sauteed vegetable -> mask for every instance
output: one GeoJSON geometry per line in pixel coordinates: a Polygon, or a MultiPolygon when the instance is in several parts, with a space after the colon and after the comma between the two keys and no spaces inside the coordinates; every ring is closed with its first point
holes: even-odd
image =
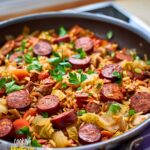
{"type": "Polygon", "coordinates": [[[143,54],[143,58],[139,57],[135,49],[120,48],[119,44],[113,41],[113,31],[108,31],[105,39],[98,37],[91,31],[76,25],[69,29],[61,26],[59,30],[51,29],[47,31],[38,31],[32,32],[26,27],[22,34],[17,37],[7,36],[7,41],[0,47],[0,138],[12,142],[16,139],[26,138],[31,140],[28,146],[53,148],[60,147],[73,147],[107,140],[124,133],[140,124],[149,117],[150,107],[150,60],[143,54]]]}

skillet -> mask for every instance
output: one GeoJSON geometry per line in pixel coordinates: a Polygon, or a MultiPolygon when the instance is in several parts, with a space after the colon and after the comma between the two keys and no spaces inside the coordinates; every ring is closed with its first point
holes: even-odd
{"type": "MultiPolygon", "coordinates": [[[[72,26],[77,24],[86,28],[96,33],[97,36],[104,38],[106,34],[109,30],[113,30],[114,36],[113,41],[115,41],[119,43],[120,47],[125,47],[131,49],[137,49],[137,54],[141,56],[142,58],[143,54],[147,54],[150,59],[149,46],[150,48],[150,35],[146,34],[139,29],[133,27],[122,21],[115,19],[111,17],[101,15],[97,16],[93,14],[85,13],[79,13],[57,12],[50,12],[52,13],[47,13],[35,14],[16,18],[0,22],[0,44],[1,46],[4,42],[6,34],[7,35],[12,35],[16,36],[20,33],[21,33],[23,28],[25,25],[29,27],[30,27],[31,31],[40,30],[47,30],[51,28],[57,29],[62,25],[68,28],[72,27],[72,26]]],[[[74,147],[68,148],[66,149],[68,150],[90,150],[106,148],[106,149],[111,148],[141,133],[144,129],[150,122],[150,118],[135,128],[121,135],[111,139],[93,144],[78,147],[72,148],[74,147]]],[[[0,149],[3,150],[7,150],[12,144],[6,141],[0,140],[0,149]]],[[[67,148],[57,148],[57,150],[64,150],[67,148]]]]}

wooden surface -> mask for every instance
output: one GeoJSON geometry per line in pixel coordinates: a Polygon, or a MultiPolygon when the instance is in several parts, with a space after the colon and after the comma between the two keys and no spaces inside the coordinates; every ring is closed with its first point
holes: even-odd
{"type": "MultiPolygon", "coordinates": [[[[41,1],[43,2],[40,7],[38,5],[41,3],[38,3],[39,4],[35,6],[34,5],[35,3],[36,5],[35,0],[25,0],[27,1],[22,0],[22,4],[21,1],[19,1],[16,4],[15,1],[17,2],[17,0],[12,0],[8,1],[8,3],[7,5],[7,1],[4,1],[3,7],[0,8],[0,20],[3,20],[19,16],[30,14],[34,13],[43,12],[57,11],[67,9],[81,6],[89,4],[92,4],[98,2],[107,1],[105,0],[62,0],[64,1],[58,0],[51,0],[41,1]],[[47,5],[45,6],[44,7],[44,2],[47,5]],[[27,7],[28,5],[29,7],[29,8],[27,7]],[[32,3],[33,1],[34,3],[32,3]],[[20,2],[20,6],[19,4],[20,2]],[[25,6],[22,6],[23,5],[25,6]]],[[[41,2],[40,0],[36,0],[36,2],[39,2],[37,1],[41,2]]],[[[1,5],[1,1],[0,3],[1,5]]]]}

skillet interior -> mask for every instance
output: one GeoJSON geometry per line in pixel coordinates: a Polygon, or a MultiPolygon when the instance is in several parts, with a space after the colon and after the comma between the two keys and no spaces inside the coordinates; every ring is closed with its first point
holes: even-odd
{"type": "MultiPolygon", "coordinates": [[[[98,16],[87,14],[65,13],[57,13],[53,12],[55,13],[45,13],[23,17],[19,17],[18,19],[13,19],[6,21],[0,23],[0,45],[3,44],[5,35],[16,35],[16,36],[21,33],[22,29],[25,25],[30,27],[31,31],[40,30],[38,29],[47,30],[53,28],[57,29],[62,25],[68,28],[72,27],[73,25],[77,24],[86,28],[88,28],[99,36],[104,38],[107,32],[107,31],[112,30],[114,33],[114,38],[113,40],[119,43],[121,47],[134,48],[138,49],[138,54],[142,56],[145,52],[150,57],[149,49],[150,45],[150,40],[149,36],[144,34],[143,32],[128,25],[127,24],[117,20],[110,17],[102,16],[98,16]]],[[[150,121],[150,119],[149,119],[136,128],[118,137],[111,139],[107,141],[80,147],[72,148],[68,148],[71,150],[92,149],[97,147],[110,146],[110,147],[115,143],[135,135],[136,134],[146,126],[150,121]]]]}

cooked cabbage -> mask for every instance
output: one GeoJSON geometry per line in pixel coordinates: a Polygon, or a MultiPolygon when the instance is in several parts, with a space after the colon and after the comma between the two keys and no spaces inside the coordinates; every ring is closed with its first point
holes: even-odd
{"type": "Polygon", "coordinates": [[[62,131],[57,131],[53,133],[52,136],[53,141],[56,143],[56,147],[64,147],[69,146],[69,142],[67,138],[62,131]]]}
{"type": "Polygon", "coordinates": [[[52,125],[50,121],[50,118],[44,118],[41,116],[36,116],[32,123],[33,123],[33,127],[35,132],[41,137],[39,138],[46,138],[46,139],[51,137],[51,136],[54,131],[54,128],[53,130],[52,125]]]}
{"type": "Polygon", "coordinates": [[[70,126],[66,128],[67,132],[69,136],[69,138],[70,138],[77,142],[78,140],[78,135],[77,128],[74,126],[70,126]]]}
{"type": "Polygon", "coordinates": [[[101,128],[102,128],[109,131],[113,133],[117,131],[119,128],[120,127],[116,124],[116,120],[111,117],[111,115],[105,114],[102,116],[96,115],[98,114],[91,113],[87,113],[83,115],[80,117],[81,120],[85,122],[94,124],[101,128]]]}
{"type": "Polygon", "coordinates": [[[8,112],[7,104],[6,103],[6,99],[2,98],[0,100],[0,115],[3,114],[7,114],[8,112]]]}
{"type": "Polygon", "coordinates": [[[54,95],[58,96],[60,100],[62,100],[67,97],[66,96],[61,90],[53,90],[51,94],[54,95]]]}

